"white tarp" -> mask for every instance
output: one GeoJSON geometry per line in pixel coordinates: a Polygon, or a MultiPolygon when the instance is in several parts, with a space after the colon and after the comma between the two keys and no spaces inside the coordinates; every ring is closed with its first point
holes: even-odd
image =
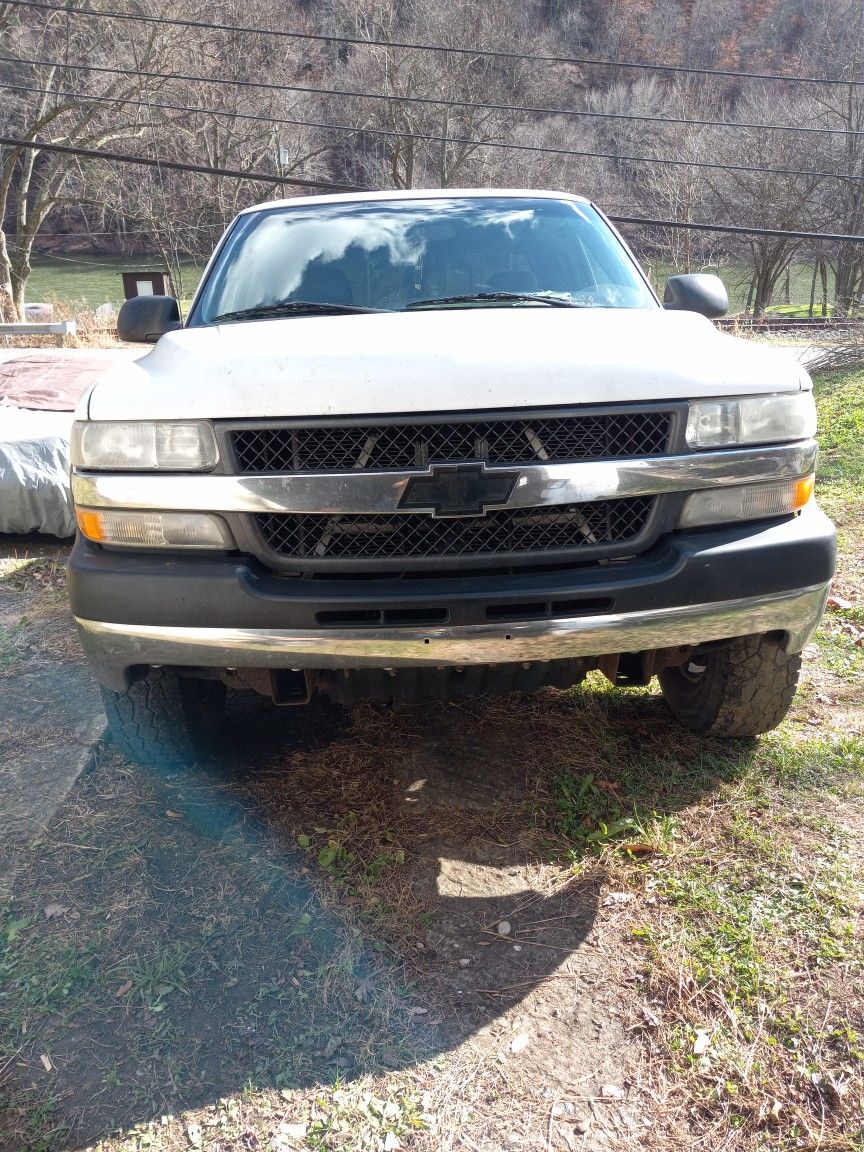
{"type": "Polygon", "coordinates": [[[69,446],[73,413],[18,408],[0,405],[0,533],[27,533],[36,531],[61,537],[74,535],[75,525],[69,478],[69,446]]]}

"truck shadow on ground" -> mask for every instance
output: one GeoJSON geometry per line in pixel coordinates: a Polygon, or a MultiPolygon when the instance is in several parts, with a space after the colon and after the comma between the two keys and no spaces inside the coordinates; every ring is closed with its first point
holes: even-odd
{"type": "Polygon", "coordinates": [[[572,695],[549,691],[530,698],[387,710],[366,707],[350,712],[318,704],[300,712],[273,709],[256,697],[234,699],[229,715],[228,771],[149,772],[128,764],[105,746],[33,853],[19,853],[0,969],[7,1023],[0,1058],[0,1149],[72,1149],[161,1116],[212,1105],[247,1088],[299,1090],[413,1066],[481,1036],[494,1051],[496,1025],[531,994],[531,1056],[551,1080],[582,1070],[599,1081],[621,1073],[627,1042],[624,1022],[601,1008],[594,992],[610,960],[597,933],[605,871],[590,836],[617,810],[634,836],[651,837],[676,811],[745,768],[752,753],[740,744],[730,756],[675,729],[658,699],[585,691],[572,695]]]}

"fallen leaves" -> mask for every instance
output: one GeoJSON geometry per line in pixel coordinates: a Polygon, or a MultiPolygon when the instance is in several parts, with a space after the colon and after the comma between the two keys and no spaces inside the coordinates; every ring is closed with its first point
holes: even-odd
{"type": "Polygon", "coordinates": [[[299,1143],[305,1141],[308,1130],[308,1124],[284,1121],[279,1124],[271,1141],[274,1152],[284,1152],[297,1147],[299,1143]]]}
{"type": "Polygon", "coordinates": [[[635,898],[634,894],[629,892],[611,892],[602,900],[602,906],[606,907],[625,904],[632,902],[635,898]]]}
{"type": "Polygon", "coordinates": [[[837,622],[840,630],[852,639],[853,644],[857,647],[864,647],[864,627],[849,620],[841,620],[837,622]]]}
{"type": "Polygon", "coordinates": [[[645,1022],[649,1027],[656,1028],[660,1026],[662,1018],[647,1005],[643,1005],[641,1010],[645,1022]]]}
{"type": "Polygon", "coordinates": [[[774,1099],[769,1106],[766,1102],[760,1106],[759,1116],[760,1123],[776,1126],[780,1123],[782,1105],[779,1100],[774,1099]]]}
{"type": "MultiPolygon", "coordinates": [[[[864,647],[864,626],[847,619],[839,619],[834,622],[843,633],[850,637],[855,647],[864,647]]],[[[828,609],[834,612],[844,612],[849,611],[857,607],[857,603],[836,594],[828,596],[827,605],[828,609]]]]}
{"type": "Polygon", "coordinates": [[[832,610],[848,610],[854,607],[853,602],[838,595],[832,594],[827,598],[827,607],[832,610]]]}
{"type": "Polygon", "coordinates": [[[838,1079],[829,1072],[813,1071],[810,1076],[811,1083],[828,1103],[834,1107],[842,1106],[844,1096],[847,1090],[847,1085],[842,1079],[838,1079]]]}
{"type": "Polygon", "coordinates": [[[114,994],[115,998],[121,998],[128,994],[129,991],[133,988],[134,982],[130,979],[123,983],[114,994]]]}
{"type": "Polygon", "coordinates": [[[601,1086],[599,1095],[602,1099],[613,1100],[623,1100],[626,1096],[625,1090],[621,1087],[612,1083],[608,1083],[601,1086]]]}
{"type": "Polygon", "coordinates": [[[356,999],[363,1002],[374,988],[374,977],[370,975],[360,979],[357,984],[354,994],[356,999]]]}

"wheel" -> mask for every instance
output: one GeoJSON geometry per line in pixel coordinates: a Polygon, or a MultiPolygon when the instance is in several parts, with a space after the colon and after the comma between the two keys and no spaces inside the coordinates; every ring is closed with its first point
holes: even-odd
{"type": "Polygon", "coordinates": [[[178,767],[210,758],[217,747],[224,717],[226,688],[220,681],[184,677],[166,669],[159,668],[151,670],[122,693],[102,687],[101,691],[111,736],[122,753],[134,762],[151,767],[178,767]]]}
{"type": "Polygon", "coordinates": [[[684,666],[664,669],[658,676],[665,700],[678,721],[692,731],[724,737],[753,737],[775,728],[785,716],[795,695],[801,663],[800,654],[786,654],[776,639],[759,635],[736,638],[724,647],[694,654],[684,666]]]}

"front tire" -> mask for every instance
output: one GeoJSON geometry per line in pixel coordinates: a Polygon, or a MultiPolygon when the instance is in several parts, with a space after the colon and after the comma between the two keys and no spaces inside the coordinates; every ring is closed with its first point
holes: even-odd
{"type": "Polygon", "coordinates": [[[678,721],[685,727],[697,733],[727,738],[747,738],[762,734],[778,726],[785,716],[795,695],[801,663],[800,654],[786,654],[776,639],[759,635],[736,638],[724,647],[694,654],[684,666],[664,669],[658,676],[665,700],[678,721]]]}
{"type": "Polygon", "coordinates": [[[152,669],[122,693],[101,687],[110,734],[118,748],[128,759],[147,767],[174,768],[211,759],[219,741],[224,719],[226,686],[220,681],[183,677],[169,669],[152,669]]]}

